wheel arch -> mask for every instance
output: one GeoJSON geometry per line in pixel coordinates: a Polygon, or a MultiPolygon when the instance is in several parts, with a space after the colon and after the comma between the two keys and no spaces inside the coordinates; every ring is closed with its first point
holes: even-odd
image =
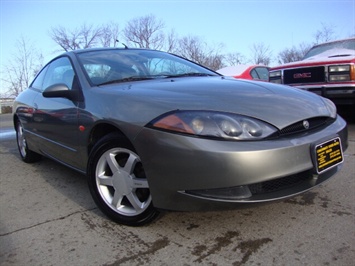
{"type": "Polygon", "coordinates": [[[88,147],[87,153],[88,151],[88,156],[90,156],[92,150],[96,143],[105,136],[114,132],[125,138],[126,140],[130,142],[128,137],[116,126],[106,122],[102,122],[97,124],[92,128],[88,139],[88,143],[87,147],[88,147]]]}
{"type": "Polygon", "coordinates": [[[18,121],[20,120],[17,114],[14,114],[13,117],[13,125],[16,132],[17,130],[17,126],[16,126],[18,121]]]}

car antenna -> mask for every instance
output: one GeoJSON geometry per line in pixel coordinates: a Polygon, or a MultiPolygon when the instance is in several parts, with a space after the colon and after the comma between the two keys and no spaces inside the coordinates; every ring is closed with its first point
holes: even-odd
{"type": "Polygon", "coordinates": [[[121,42],[117,39],[116,38],[116,42],[120,43],[126,48],[124,49],[128,49],[128,46],[125,44],[121,42]]]}

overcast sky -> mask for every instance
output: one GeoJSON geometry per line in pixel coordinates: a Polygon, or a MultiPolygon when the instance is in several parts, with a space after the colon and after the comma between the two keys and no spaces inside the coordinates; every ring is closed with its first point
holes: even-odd
{"type": "Polygon", "coordinates": [[[238,0],[204,1],[190,0],[172,1],[174,0],[140,1],[131,0],[127,1],[116,0],[106,1],[56,0],[39,1],[29,0],[0,0],[0,37],[1,41],[0,52],[0,65],[2,72],[12,55],[16,54],[16,42],[22,37],[34,43],[37,49],[41,51],[46,62],[59,53],[59,46],[53,42],[49,36],[49,32],[52,27],[62,26],[68,29],[74,29],[84,24],[100,25],[113,21],[123,28],[129,20],[148,15],[153,15],[159,20],[164,21],[166,33],[173,29],[180,37],[189,35],[201,37],[210,45],[223,43],[226,53],[237,52],[248,58],[252,55],[250,49],[254,43],[263,43],[270,48],[274,57],[282,50],[303,43],[309,43],[313,41],[315,32],[321,29],[322,25],[331,26],[334,30],[336,38],[340,39],[355,35],[355,0],[252,0],[246,1],[238,0]]]}

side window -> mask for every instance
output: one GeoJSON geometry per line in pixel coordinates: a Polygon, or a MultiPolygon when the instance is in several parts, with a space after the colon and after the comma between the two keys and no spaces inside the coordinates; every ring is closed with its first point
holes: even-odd
{"type": "Polygon", "coordinates": [[[52,85],[60,83],[63,83],[67,85],[69,89],[72,89],[73,85],[74,76],[75,74],[72,66],[70,60],[66,57],[61,57],[50,64],[46,73],[43,84],[43,89],[44,89],[52,85]]]}
{"type": "Polygon", "coordinates": [[[269,73],[268,68],[264,67],[256,67],[258,68],[254,68],[251,72],[252,73],[250,73],[253,78],[253,79],[260,80],[268,81],[268,79],[269,73]]]}
{"type": "Polygon", "coordinates": [[[268,81],[269,77],[269,72],[268,68],[264,67],[258,67],[260,68],[256,68],[257,74],[258,72],[259,79],[266,81],[268,81]]]}
{"type": "Polygon", "coordinates": [[[251,74],[252,78],[257,80],[258,78],[259,80],[259,77],[255,69],[253,69],[250,74],[251,74]]]}
{"type": "Polygon", "coordinates": [[[43,83],[45,75],[49,67],[49,65],[47,66],[43,69],[42,70],[36,77],[34,81],[32,82],[31,87],[42,91],[44,90],[43,87],[43,83]]]}

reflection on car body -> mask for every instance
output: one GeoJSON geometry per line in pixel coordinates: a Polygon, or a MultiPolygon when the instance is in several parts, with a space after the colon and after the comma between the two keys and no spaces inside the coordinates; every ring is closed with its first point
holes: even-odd
{"type": "Polygon", "coordinates": [[[69,52],[55,58],[42,69],[28,88],[16,98],[14,106],[14,122],[17,134],[17,143],[22,159],[26,162],[34,162],[44,155],[87,175],[90,192],[99,208],[109,217],[119,223],[130,225],[142,225],[156,218],[160,209],[188,211],[234,208],[241,204],[271,201],[296,195],[324,182],[340,170],[343,160],[343,152],[347,147],[347,124],[337,113],[333,102],[312,93],[269,83],[235,79],[226,77],[180,57],[162,52],[144,49],[91,49],[69,52]],[[63,74],[73,72],[69,82],[63,74]],[[330,150],[333,157],[323,154],[324,150],[330,150]]]}

